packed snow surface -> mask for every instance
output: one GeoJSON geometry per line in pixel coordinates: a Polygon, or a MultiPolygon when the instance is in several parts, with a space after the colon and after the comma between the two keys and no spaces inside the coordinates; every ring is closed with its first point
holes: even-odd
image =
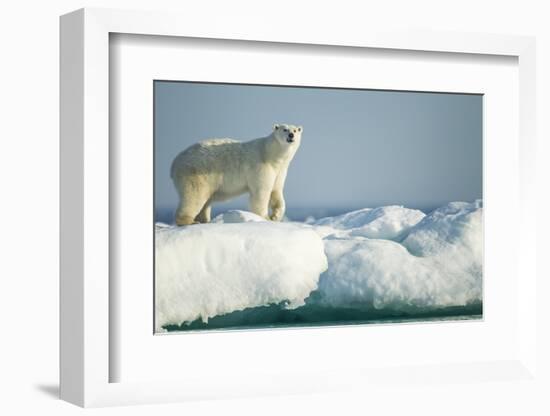
{"type": "Polygon", "coordinates": [[[230,210],[215,217],[212,221],[214,223],[233,223],[256,222],[265,222],[266,220],[260,216],[256,214],[250,212],[238,210],[230,210]]]}
{"type": "Polygon", "coordinates": [[[303,305],[305,300],[317,286],[320,274],[328,267],[321,238],[312,229],[294,224],[265,222],[219,223],[193,225],[184,227],[166,226],[156,228],[155,286],[156,290],[156,330],[161,331],[163,325],[189,322],[199,319],[205,321],[214,316],[253,307],[284,303],[286,307],[293,308],[303,305]]]}
{"type": "Polygon", "coordinates": [[[213,223],[180,227],[156,224],[156,328],[161,331],[163,325],[184,323],[254,307],[281,304],[290,309],[310,303],[339,308],[380,309],[407,311],[430,310],[450,306],[461,306],[482,301],[482,205],[480,200],[473,203],[452,202],[426,215],[420,211],[397,206],[361,209],[338,216],[308,220],[306,224],[271,222],[246,211],[229,211],[214,218],[213,223]],[[316,296],[308,297],[314,291],[316,296]]]}
{"type": "Polygon", "coordinates": [[[342,238],[363,237],[374,239],[378,239],[397,240],[411,227],[416,224],[426,216],[422,211],[412,209],[408,209],[401,206],[386,206],[372,209],[367,208],[347,213],[339,216],[323,218],[317,221],[310,221],[309,223],[315,226],[322,235],[326,236],[330,235],[342,238]]]}

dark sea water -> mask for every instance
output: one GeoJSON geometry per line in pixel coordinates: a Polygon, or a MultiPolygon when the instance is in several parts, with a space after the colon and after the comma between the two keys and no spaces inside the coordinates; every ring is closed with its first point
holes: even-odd
{"type": "MultiPolygon", "coordinates": [[[[311,217],[318,219],[331,216],[335,216],[351,212],[365,207],[359,206],[351,207],[350,205],[345,207],[334,207],[330,208],[316,207],[288,207],[284,215],[291,221],[303,221],[311,217]]],[[[161,222],[167,224],[174,224],[174,214],[175,208],[165,207],[156,207],[155,212],[155,222],[161,222]]],[[[237,209],[240,210],[248,210],[247,205],[230,205],[226,204],[221,206],[213,205],[212,210],[212,218],[229,210],[237,209]]],[[[427,214],[439,206],[409,206],[408,208],[420,210],[427,214]]]]}
{"type": "Polygon", "coordinates": [[[306,327],[376,324],[394,323],[463,320],[482,320],[482,303],[463,306],[459,306],[436,309],[420,309],[406,313],[388,310],[378,310],[371,308],[362,309],[358,308],[335,308],[311,304],[307,304],[296,309],[285,309],[283,305],[273,305],[262,307],[250,308],[211,318],[207,323],[197,320],[190,323],[185,323],[180,326],[174,325],[165,326],[165,329],[170,332],[178,331],[228,330],[235,330],[269,328],[306,327]]]}

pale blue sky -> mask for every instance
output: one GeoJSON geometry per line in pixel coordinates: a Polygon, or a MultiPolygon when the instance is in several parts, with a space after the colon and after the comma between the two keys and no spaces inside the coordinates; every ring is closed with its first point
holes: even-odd
{"type": "MultiPolygon", "coordinates": [[[[366,207],[396,204],[428,211],[449,201],[470,201],[482,197],[482,96],[479,95],[259,86],[155,81],[155,204],[158,220],[169,221],[178,199],[169,175],[171,161],[182,150],[200,140],[216,137],[228,137],[245,141],[270,134],[274,122],[304,125],[302,144],[290,166],[285,189],[288,216],[292,219],[302,219],[308,215],[321,216],[366,207]]],[[[247,197],[242,197],[230,202],[214,205],[215,213],[230,207],[247,209],[247,197]]]]}

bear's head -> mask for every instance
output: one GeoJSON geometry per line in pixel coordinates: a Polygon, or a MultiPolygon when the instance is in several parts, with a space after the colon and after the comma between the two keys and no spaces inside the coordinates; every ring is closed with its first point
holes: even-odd
{"type": "Polygon", "coordinates": [[[273,127],[273,135],[281,145],[286,146],[290,146],[297,147],[300,145],[301,137],[303,130],[303,126],[297,126],[289,124],[275,124],[273,127]]]}

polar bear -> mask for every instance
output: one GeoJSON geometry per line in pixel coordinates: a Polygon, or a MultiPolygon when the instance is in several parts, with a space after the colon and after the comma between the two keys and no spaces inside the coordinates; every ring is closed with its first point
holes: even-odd
{"type": "Polygon", "coordinates": [[[246,142],[241,142],[230,139],[212,139],[199,142],[189,147],[176,156],[171,167],[171,177],[180,198],[175,218],[176,225],[186,225],[196,223],[205,223],[210,222],[211,204],[216,201],[223,201],[245,193],[250,193],[249,206],[251,211],[264,218],[280,222],[285,212],[285,201],[283,195],[283,189],[289,165],[300,145],[303,127],[289,124],[274,124],[271,135],[246,142]]]}

